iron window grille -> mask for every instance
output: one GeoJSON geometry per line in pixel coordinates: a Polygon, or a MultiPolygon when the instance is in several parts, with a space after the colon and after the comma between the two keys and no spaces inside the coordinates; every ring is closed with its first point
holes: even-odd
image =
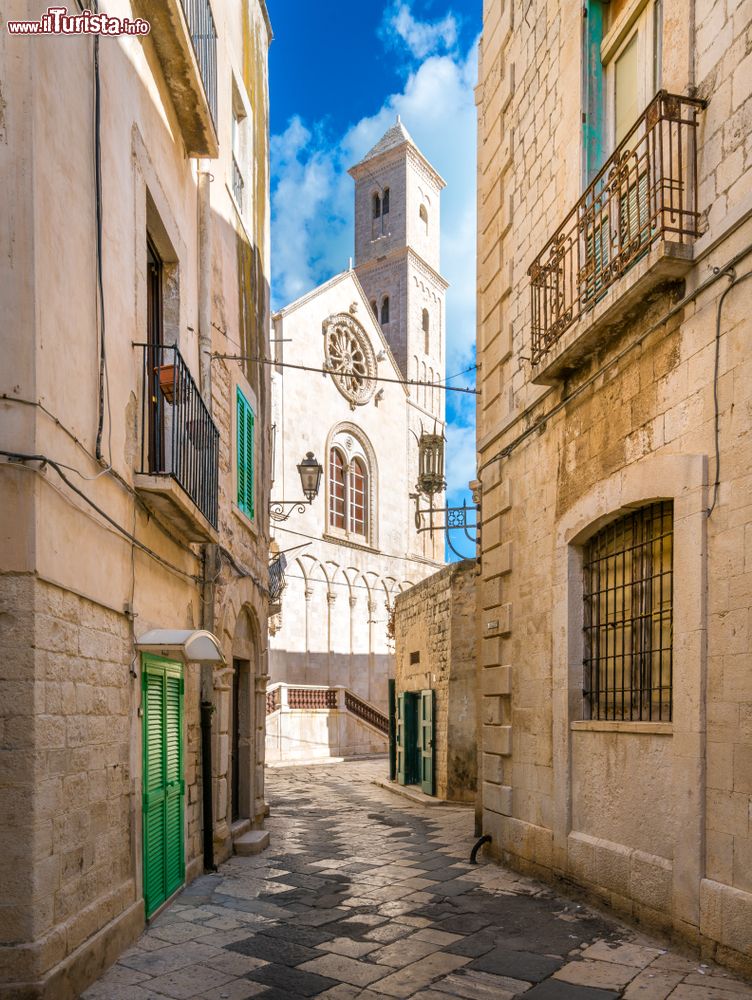
{"type": "Polygon", "coordinates": [[[613,522],[596,534],[586,545],[584,564],[584,607],[585,617],[584,696],[587,713],[592,720],[669,722],[672,718],[673,655],[673,502],[665,501],[643,507],[613,522]]]}
{"type": "Polygon", "coordinates": [[[572,324],[595,306],[605,292],[657,241],[667,240],[690,245],[699,234],[700,215],[697,200],[696,133],[702,100],[660,92],[655,96],[529,267],[532,316],[532,364],[540,363],[572,324]]]}

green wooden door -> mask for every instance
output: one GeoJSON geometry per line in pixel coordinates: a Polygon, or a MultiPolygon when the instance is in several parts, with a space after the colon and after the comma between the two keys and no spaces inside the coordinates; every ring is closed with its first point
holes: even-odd
{"type": "Polygon", "coordinates": [[[395,781],[397,774],[397,756],[396,709],[396,683],[394,679],[389,679],[388,684],[388,717],[389,757],[389,776],[390,780],[395,781]]]}
{"type": "Polygon", "coordinates": [[[152,914],[184,881],[184,795],[182,734],[183,694],[182,664],[154,656],[144,656],[142,666],[143,745],[143,828],[144,892],[146,915],[152,914]]]}
{"type": "Polygon", "coordinates": [[[418,743],[417,710],[418,696],[415,692],[402,692],[397,698],[396,727],[396,766],[398,783],[405,785],[414,784],[420,780],[419,748],[418,743]]]}
{"type": "Polygon", "coordinates": [[[423,690],[420,695],[420,711],[419,734],[420,758],[420,780],[421,788],[426,794],[435,795],[434,740],[434,690],[423,690]]]}

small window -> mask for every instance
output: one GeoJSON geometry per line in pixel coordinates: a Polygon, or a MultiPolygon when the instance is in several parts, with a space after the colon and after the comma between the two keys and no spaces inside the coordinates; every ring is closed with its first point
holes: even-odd
{"type": "Polygon", "coordinates": [[[430,320],[428,310],[424,308],[422,311],[422,327],[424,334],[424,353],[430,353],[430,320]]]}
{"type": "Polygon", "coordinates": [[[585,697],[590,719],[621,721],[672,721],[672,682],[673,502],[661,502],[639,509],[611,523],[588,542],[584,552],[585,674],[585,697]]]}
{"type": "Polygon", "coordinates": [[[390,304],[389,297],[385,296],[382,301],[381,312],[381,322],[382,326],[390,323],[390,304]]]}
{"type": "Polygon", "coordinates": [[[342,529],[345,527],[345,464],[343,454],[336,448],[332,448],[330,454],[329,477],[329,507],[330,511],[329,520],[330,526],[342,529]]]}
{"type": "Polygon", "coordinates": [[[388,187],[384,189],[383,193],[382,214],[385,215],[389,213],[390,207],[390,190],[388,187]]]}
{"type": "Polygon", "coordinates": [[[419,215],[424,227],[425,233],[428,234],[428,213],[425,205],[421,204],[419,211],[419,215]]]}
{"type": "Polygon", "coordinates": [[[410,665],[415,665],[420,663],[420,651],[412,651],[410,654],[410,665]]]}
{"type": "Polygon", "coordinates": [[[370,304],[373,314],[378,322],[378,309],[377,305],[376,300],[371,300],[370,304]]]}
{"type": "Polygon", "coordinates": [[[255,480],[254,457],[254,430],[255,418],[249,402],[238,386],[236,405],[236,452],[237,474],[237,503],[239,510],[252,520],[255,516],[255,480]]]}
{"type": "Polygon", "coordinates": [[[381,215],[381,199],[378,193],[374,193],[372,197],[372,219],[378,219],[381,215]]]}

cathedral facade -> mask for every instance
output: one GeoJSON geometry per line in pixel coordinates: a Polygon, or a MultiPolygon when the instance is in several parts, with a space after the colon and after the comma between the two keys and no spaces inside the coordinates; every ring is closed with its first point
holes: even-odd
{"type": "Polygon", "coordinates": [[[388,679],[395,674],[388,626],[395,596],[437,570],[444,563],[443,535],[417,531],[414,496],[418,472],[418,440],[422,430],[443,434],[445,358],[445,282],[440,273],[440,193],[445,185],[399,120],[350,172],[355,182],[355,265],[280,310],[274,317],[272,390],[275,442],[273,500],[293,500],[302,493],[297,464],[311,451],[324,469],[318,496],[275,524],[275,541],[286,564],[286,585],[270,630],[270,692],[267,745],[271,760],[383,749],[386,737],[369,722],[369,709],[388,712],[388,679]]]}

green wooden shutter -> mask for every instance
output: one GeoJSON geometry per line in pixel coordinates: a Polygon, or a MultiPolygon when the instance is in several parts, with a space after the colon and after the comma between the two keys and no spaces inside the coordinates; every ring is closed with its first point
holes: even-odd
{"type": "Polygon", "coordinates": [[[398,695],[396,702],[396,770],[398,783],[405,785],[407,782],[407,763],[406,730],[405,723],[407,694],[403,692],[398,695]]]}
{"type": "Polygon", "coordinates": [[[389,748],[389,777],[393,782],[396,778],[397,771],[396,762],[396,683],[394,679],[388,679],[388,720],[389,726],[388,730],[389,748]]]}
{"type": "Polygon", "coordinates": [[[143,825],[144,893],[147,917],[153,912],[184,882],[184,797],[182,731],[183,691],[182,668],[181,663],[145,655],[142,669],[143,744],[143,825]]]}
{"type": "Polygon", "coordinates": [[[249,402],[238,386],[237,391],[236,420],[237,432],[236,452],[237,472],[237,504],[239,509],[251,519],[255,518],[255,485],[254,452],[255,418],[249,402]]]}
{"type": "Polygon", "coordinates": [[[420,696],[420,781],[422,790],[427,794],[435,795],[434,739],[434,690],[423,690],[420,696]]]}

